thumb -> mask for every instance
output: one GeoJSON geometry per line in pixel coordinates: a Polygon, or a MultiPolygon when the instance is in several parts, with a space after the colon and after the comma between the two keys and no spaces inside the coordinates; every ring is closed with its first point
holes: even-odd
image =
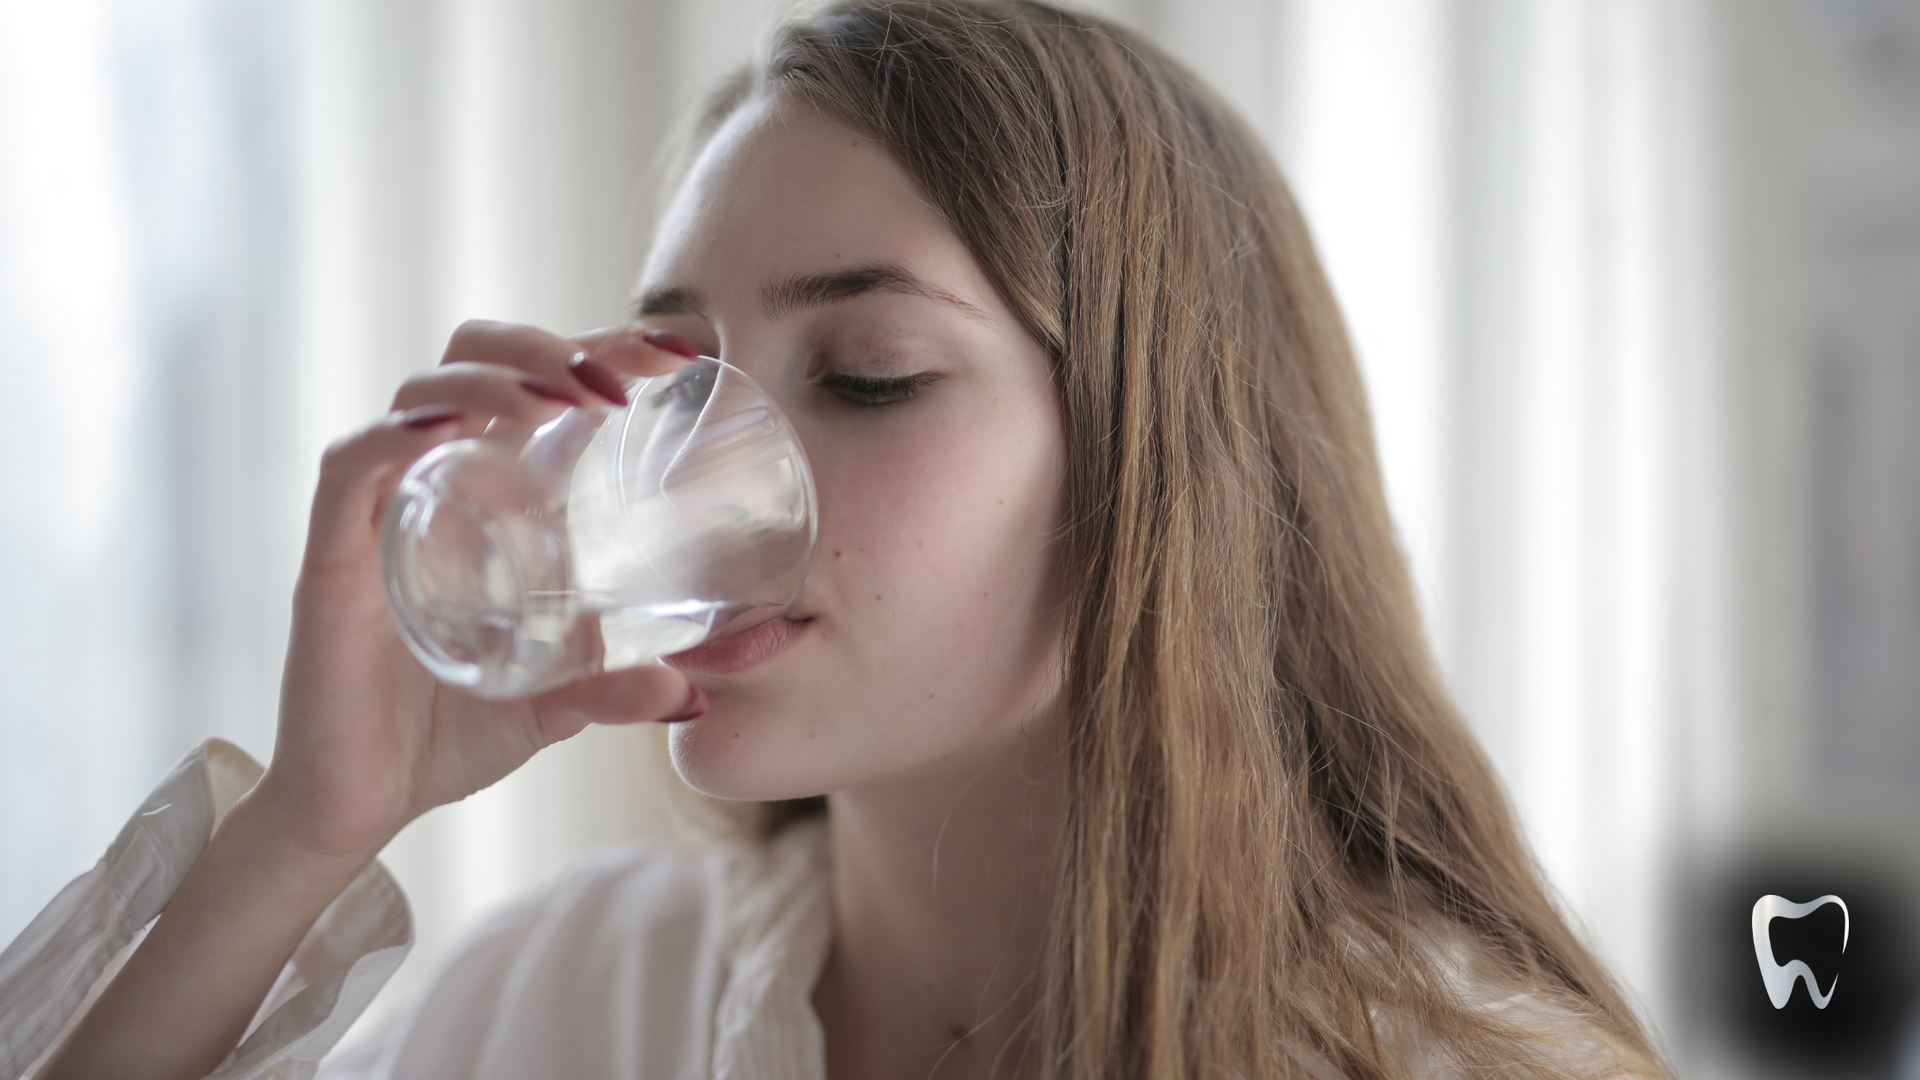
{"type": "Polygon", "coordinates": [[[536,697],[533,704],[545,723],[567,727],[563,734],[554,731],[558,738],[570,737],[589,723],[623,724],[646,721],[690,718],[687,714],[696,711],[705,712],[706,694],[691,685],[679,672],[661,665],[648,665],[602,674],[561,686],[536,697]]]}

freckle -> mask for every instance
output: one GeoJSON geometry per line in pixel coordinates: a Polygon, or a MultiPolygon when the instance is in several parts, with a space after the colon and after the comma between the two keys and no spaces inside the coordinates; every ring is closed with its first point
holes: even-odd
{"type": "Polygon", "coordinates": [[[934,700],[937,695],[930,693],[928,696],[928,700],[934,700]]]}

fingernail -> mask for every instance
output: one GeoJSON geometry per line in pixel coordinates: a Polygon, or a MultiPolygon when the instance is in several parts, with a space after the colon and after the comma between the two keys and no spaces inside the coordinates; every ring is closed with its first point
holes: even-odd
{"type": "Polygon", "coordinates": [[[569,369],[584,386],[612,402],[624,406],[629,403],[621,382],[610,370],[590,359],[584,351],[577,354],[569,364],[569,369]]]}
{"type": "Polygon", "coordinates": [[[400,422],[403,427],[414,430],[424,430],[462,419],[465,415],[462,410],[448,405],[429,405],[412,409],[404,413],[400,422]]]}
{"type": "Polygon", "coordinates": [[[676,723],[692,720],[704,715],[710,709],[710,700],[703,690],[690,684],[690,694],[686,705],[679,713],[659,719],[661,723],[676,723]]]}
{"type": "Polygon", "coordinates": [[[653,329],[642,332],[641,339],[654,347],[689,358],[697,358],[699,354],[698,348],[689,339],[665,330],[653,329]]]}
{"type": "Polygon", "coordinates": [[[528,377],[520,381],[521,388],[539,397],[577,407],[583,406],[584,402],[574,394],[534,377],[528,377]]]}

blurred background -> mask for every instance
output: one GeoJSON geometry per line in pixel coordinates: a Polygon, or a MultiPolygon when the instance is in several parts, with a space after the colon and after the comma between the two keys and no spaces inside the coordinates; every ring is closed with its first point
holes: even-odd
{"type": "MultiPolygon", "coordinates": [[[[1920,0],[1112,0],[1092,7],[1143,29],[1210,78],[1263,132],[1294,183],[1348,315],[1369,382],[1391,495],[1442,666],[1508,784],[1548,875],[1688,1076],[1920,1076],[1913,921],[1920,862],[1920,0]],[[1764,893],[1848,898],[1852,921],[1832,1007],[1771,1010],[1757,975],[1747,913],[1764,893]]],[[[654,153],[680,112],[755,47],[781,5],[742,0],[0,0],[0,940],[9,940],[66,881],[92,864],[146,790],[179,756],[210,734],[269,757],[290,596],[318,454],[327,441],[380,413],[404,373],[435,362],[448,331],[467,316],[526,321],[568,332],[619,321],[656,206],[654,153]]],[[[498,787],[417,822],[388,853],[418,913],[421,944],[376,1011],[401,1001],[464,919],[586,849],[668,827],[644,733],[605,729],[552,750],[498,787]]],[[[1774,923],[1780,962],[1798,946],[1774,923]]]]}

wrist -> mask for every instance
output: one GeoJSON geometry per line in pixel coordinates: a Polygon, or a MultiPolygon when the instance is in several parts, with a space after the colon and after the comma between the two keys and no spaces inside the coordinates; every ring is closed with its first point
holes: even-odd
{"type": "Polygon", "coordinates": [[[311,829],[302,829],[269,783],[271,773],[236,802],[217,828],[209,844],[270,871],[276,879],[297,893],[335,895],[371,863],[398,828],[377,828],[350,836],[316,837],[311,829]]]}

